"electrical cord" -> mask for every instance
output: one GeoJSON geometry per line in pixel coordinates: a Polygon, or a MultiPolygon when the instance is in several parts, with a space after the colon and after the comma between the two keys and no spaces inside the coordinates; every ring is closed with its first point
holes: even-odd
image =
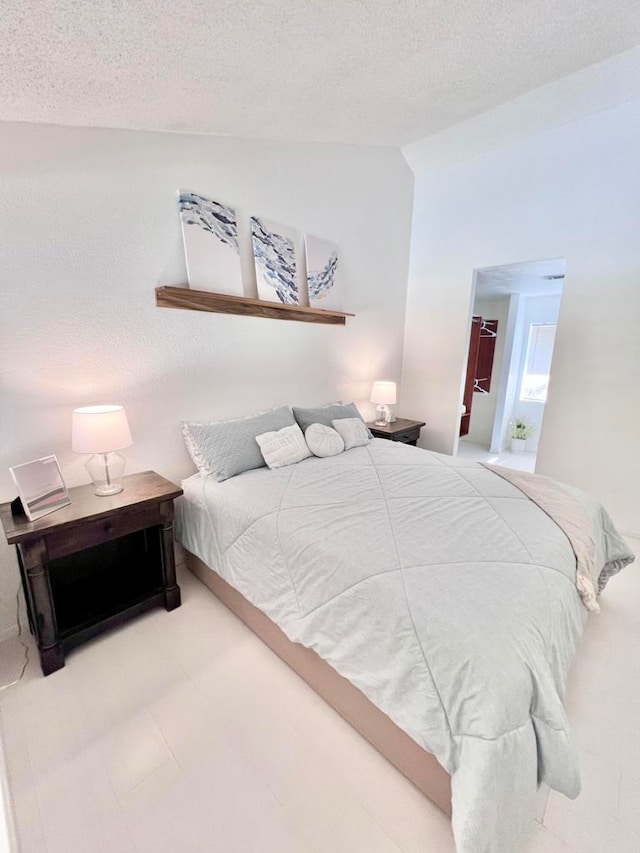
{"type": "Polygon", "coordinates": [[[24,661],[18,678],[11,682],[0,686],[0,692],[5,690],[19,683],[23,677],[29,662],[29,645],[22,640],[22,625],[20,617],[20,594],[21,590],[19,586],[16,596],[16,619],[18,627],[18,633],[17,637],[24,650],[24,661]]]}

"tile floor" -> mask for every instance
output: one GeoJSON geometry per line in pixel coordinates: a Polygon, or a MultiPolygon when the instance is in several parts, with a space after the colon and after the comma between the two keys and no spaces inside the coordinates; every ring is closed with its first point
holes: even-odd
{"type": "MultiPolygon", "coordinates": [[[[450,826],[444,815],[422,796],[186,571],[181,572],[184,606],[172,613],[157,610],[72,652],[63,671],[42,679],[33,647],[22,682],[0,693],[0,712],[15,819],[23,853],[339,853],[454,853],[450,826]]],[[[555,793],[541,798],[528,853],[640,853],[640,566],[632,565],[613,581],[603,597],[603,614],[591,618],[571,678],[568,705],[582,759],[584,791],[575,803],[555,793]]],[[[11,680],[22,666],[23,648],[14,640],[0,650],[4,680],[11,680]]]]}
{"type": "Polygon", "coordinates": [[[528,452],[515,454],[507,450],[503,450],[498,454],[490,452],[486,446],[460,439],[458,447],[458,456],[481,462],[485,462],[518,470],[535,472],[536,454],[528,452]]]}

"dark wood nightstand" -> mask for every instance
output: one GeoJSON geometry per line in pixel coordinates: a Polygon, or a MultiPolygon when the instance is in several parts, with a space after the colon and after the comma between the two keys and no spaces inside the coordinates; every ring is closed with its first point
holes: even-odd
{"type": "Polygon", "coordinates": [[[375,437],[381,438],[416,446],[421,429],[426,423],[406,419],[398,418],[395,422],[382,426],[375,424],[375,422],[368,422],[366,425],[375,437]]]}
{"type": "Polygon", "coordinates": [[[8,543],[16,545],[31,630],[37,641],[42,671],[47,675],[64,666],[65,652],[82,642],[155,606],[162,605],[171,610],[181,605],[181,596],[176,581],[173,532],[174,499],[183,493],[181,489],[154,472],[149,471],[124,477],[122,493],[111,496],[95,496],[95,486],[88,485],[69,489],[70,505],[32,522],[24,516],[12,517],[10,503],[0,505],[0,517],[8,543]]]}

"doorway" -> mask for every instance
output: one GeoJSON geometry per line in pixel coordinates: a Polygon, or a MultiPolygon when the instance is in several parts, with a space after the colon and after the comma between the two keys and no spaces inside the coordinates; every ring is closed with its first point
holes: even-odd
{"type": "Polygon", "coordinates": [[[553,352],[567,260],[560,258],[477,269],[474,273],[474,294],[470,328],[467,368],[463,382],[463,407],[461,413],[458,455],[522,470],[534,471],[552,367],[553,352]]]}

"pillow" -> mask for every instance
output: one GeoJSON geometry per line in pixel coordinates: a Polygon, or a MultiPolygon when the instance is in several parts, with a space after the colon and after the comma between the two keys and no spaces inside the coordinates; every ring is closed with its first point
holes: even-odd
{"type": "Polygon", "coordinates": [[[213,474],[216,480],[220,482],[248,470],[263,467],[265,463],[255,436],[295,424],[292,412],[288,405],[255,415],[231,420],[208,423],[182,422],[182,431],[187,448],[195,465],[202,475],[213,474]]]}
{"type": "Polygon", "coordinates": [[[340,435],[344,442],[345,450],[368,444],[370,437],[368,429],[360,418],[343,418],[341,419],[334,419],[332,422],[333,427],[340,435]]]}
{"type": "Polygon", "coordinates": [[[267,432],[255,437],[265,462],[271,470],[295,464],[312,455],[307,445],[303,434],[297,423],[275,431],[267,432]]]}
{"type": "Polygon", "coordinates": [[[331,427],[321,423],[313,423],[308,426],[305,432],[304,436],[309,449],[315,456],[324,458],[336,455],[344,451],[345,447],[344,441],[338,432],[331,427]]]}
{"type": "Polygon", "coordinates": [[[302,431],[306,434],[307,427],[314,423],[319,423],[331,427],[333,419],[357,418],[365,423],[354,403],[342,404],[337,403],[322,407],[310,408],[293,407],[293,414],[302,431]]]}

